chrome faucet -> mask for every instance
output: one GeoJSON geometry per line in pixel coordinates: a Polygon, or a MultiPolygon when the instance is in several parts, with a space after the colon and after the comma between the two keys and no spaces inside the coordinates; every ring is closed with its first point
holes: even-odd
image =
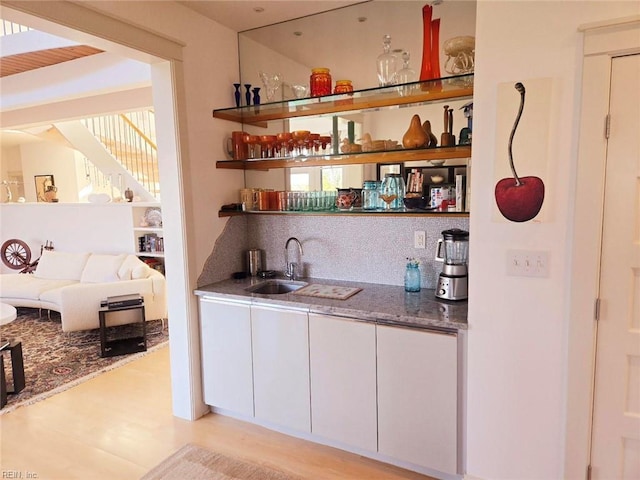
{"type": "Polygon", "coordinates": [[[288,249],[290,242],[294,242],[297,244],[299,252],[299,258],[302,259],[303,249],[301,243],[298,239],[294,237],[290,237],[286,242],[285,247],[285,259],[286,265],[285,276],[292,280],[296,280],[296,273],[297,263],[293,262],[289,262],[289,258],[288,249]]]}

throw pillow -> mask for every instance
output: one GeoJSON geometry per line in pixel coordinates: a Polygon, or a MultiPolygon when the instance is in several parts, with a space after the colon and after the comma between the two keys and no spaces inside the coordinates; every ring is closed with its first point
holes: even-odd
{"type": "Polygon", "coordinates": [[[142,279],[146,278],[151,274],[150,269],[147,265],[143,264],[135,268],[131,271],[131,278],[135,280],[136,279],[142,279]]]}
{"type": "Polygon", "coordinates": [[[80,278],[81,283],[92,283],[113,282],[119,280],[118,271],[125,258],[125,254],[117,255],[92,254],[89,258],[80,278]]]}
{"type": "Polygon", "coordinates": [[[139,266],[144,264],[137,256],[130,254],[126,258],[122,263],[118,271],[118,277],[122,280],[132,280],[132,271],[139,266]]]}
{"type": "Polygon", "coordinates": [[[44,250],[38,262],[34,275],[36,277],[47,279],[72,280],[79,281],[81,276],[90,254],[88,253],[70,253],[44,250]]]}

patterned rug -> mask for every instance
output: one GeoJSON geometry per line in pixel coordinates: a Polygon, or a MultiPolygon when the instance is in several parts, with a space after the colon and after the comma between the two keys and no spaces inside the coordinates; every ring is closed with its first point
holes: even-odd
{"type": "MultiPolygon", "coordinates": [[[[7,405],[0,410],[0,415],[27,404],[33,403],[91,378],[101,373],[138,358],[156,347],[164,345],[168,340],[168,328],[159,320],[147,322],[147,352],[104,358],[100,356],[99,329],[66,333],[62,332],[59,313],[51,311],[51,318],[47,317],[46,311],[39,317],[38,309],[18,308],[18,316],[13,322],[0,326],[0,337],[22,342],[26,387],[20,393],[8,396],[7,405]]],[[[11,365],[9,351],[3,351],[8,386],[12,384],[11,365]]],[[[125,335],[127,326],[123,326],[114,336],[125,335]]]]}
{"type": "Polygon", "coordinates": [[[179,479],[198,480],[303,480],[299,477],[264,465],[256,464],[242,459],[226,456],[191,444],[187,444],[143,476],[140,480],[175,480],[179,479]]]}

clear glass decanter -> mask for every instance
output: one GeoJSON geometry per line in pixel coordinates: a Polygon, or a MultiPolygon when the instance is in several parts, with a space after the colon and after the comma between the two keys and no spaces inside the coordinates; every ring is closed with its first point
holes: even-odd
{"type": "Polygon", "coordinates": [[[409,66],[410,54],[407,50],[402,53],[403,68],[398,71],[396,76],[398,85],[402,85],[397,89],[401,96],[405,96],[410,95],[413,91],[417,85],[406,85],[406,84],[417,81],[416,71],[409,66]]]}
{"type": "Polygon", "coordinates": [[[397,57],[391,51],[391,35],[384,35],[383,40],[384,52],[377,57],[377,70],[380,87],[394,85],[397,83],[397,57]]]}

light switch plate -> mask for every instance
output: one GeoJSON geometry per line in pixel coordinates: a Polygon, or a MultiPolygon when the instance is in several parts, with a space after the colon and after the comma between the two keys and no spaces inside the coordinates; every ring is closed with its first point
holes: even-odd
{"type": "Polygon", "coordinates": [[[549,277],[549,251],[519,250],[507,250],[506,271],[507,275],[512,276],[539,277],[549,277]]]}

